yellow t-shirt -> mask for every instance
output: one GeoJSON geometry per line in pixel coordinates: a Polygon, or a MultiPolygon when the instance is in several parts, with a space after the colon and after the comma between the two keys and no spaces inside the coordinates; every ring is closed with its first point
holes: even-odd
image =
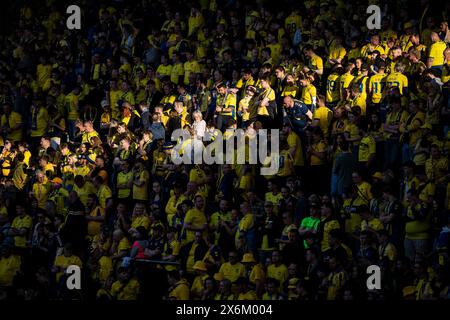
{"type": "Polygon", "coordinates": [[[287,267],[283,264],[277,266],[274,264],[270,264],[267,269],[267,276],[268,278],[272,278],[278,280],[281,286],[287,279],[288,277],[288,271],[287,267]]]}
{"type": "Polygon", "coordinates": [[[114,282],[111,288],[111,295],[117,299],[118,300],[136,300],[138,296],[140,288],[140,286],[139,282],[135,279],[131,279],[125,286],[118,281],[114,282]]]}
{"type": "Polygon", "coordinates": [[[34,195],[35,198],[37,199],[39,208],[45,209],[45,205],[50,191],[50,186],[46,183],[39,183],[37,182],[33,184],[33,188],[32,188],[34,195]]]}
{"type": "Polygon", "coordinates": [[[77,192],[78,196],[85,207],[87,204],[87,202],[89,194],[97,194],[97,190],[96,189],[92,183],[88,181],[86,181],[84,185],[80,188],[75,184],[74,183],[73,190],[73,191],[77,192]]]}
{"type": "Polygon", "coordinates": [[[150,225],[150,222],[149,217],[145,214],[141,214],[143,215],[133,217],[131,227],[135,229],[141,226],[147,229],[147,231],[150,225]]]}
{"type": "MultiPolygon", "coordinates": [[[[98,221],[89,221],[88,224],[87,229],[89,237],[90,236],[94,236],[100,233],[101,229],[102,222],[98,221]]],[[[104,209],[98,206],[97,207],[93,209],[90,213],[91,218],[92,217],[104,217],[105,213],[104,209]]]]}
{"type": "Polygon", "coordinates": [[[336,220],[332,220],[327,222],[324,224],[323,238],[321,244],[321,251],[323,252],[327,251],[330,247],[329,242],[329,235],[331,231],[332,230],[336,229],[340,229],[340,225],[338,221],[336,220]]]}
{"type": "MultiPolygon", "coordinates": [[[[126,185],[130,181],[133,179],[133,173],[130,171],[126,173],[123,171],[122,171],[118,173],[117,178],[117,185],[126,185]]],[[[121,199],[129,197],[131,193],[131,188],[127,188],[129,187],[122,189],[118,189],[118,198],[121,199]]]]}
{"type": "Polygon", "coordinates": [[[104,209],[106,207],[106,203],[107,199],[112,197],[112,192],[110,188],[106,185],[101,185],[97,192],[97,196],[99,201],[100,206],[104,209]]]}
{"type": "Polygon", "coordinates": [[[370,77],[369,82],[369,90],[371,91],[372,95],[372,102],[375,103],[380,103],[384,96],[383,94],[384,88],[386,84],[386,79],[387,75],[383,73],[384,74],[377,74],[370,77]]]}
{"type": "Polygon", "coordinates": [[[433,43],[430,48],[429,58],[433,58],[433,62],[432,62],[431,66],[442,66],[444,63],[444,52],[447,47],[446,43],[442,41],[438,41],[438,42],[433,43]]]}
{"type": "Polygon", "coordinates": [[[246,232],[254,227],[254,215],[249,213],[247,214],[245,214],[243,218],[240,220],[238,228],[238,231],[236,232],[235,241],[237,241],[237,240],[241,234],[241,232],[246,232]]]}
{"type": "Polygon", "coordinates": [[[133,183],[133,190],[132,188],[133,194],[133,199],[136,200],[144,200],[144,201],[148,200],[148,182],[150,178],[149,175],[148,171],[144,170],[139,174],[139,180],[144,182],[145,183],[141,186],[137,186],[133,183]]]}
{"type": "MultiPolygon", "coordinates": [[[[261,94],[263,98],[267,98],[269,101],[270,102],[274,101],[276,97],[275,94],[274,90],[270,87],[266,89],[261,93],[261,94]]],[[[258,106],[257,113],[259,115],[264,116],[268,116],[269,114],[269,113],[266,106],[258,106]]]]}
{"type": "Polygon", "coordinates": [[[361,53],[362,57],[366,58],[371,57],[371,52],[376,51],[377,51],[381,54],[379,55],[383,55],[385,54],[385,50],[384,49],[381,45],[374,46],[370,43],[366,45],[361,49],[361,53]]]}
{"type": "Polygon", "coordinates": [[[37,72],[37,80],[40,87],[42,87],[45,83],[51,76],[52,69],[52,65],[50,64],[45,65],[39,64],[37,67],[36,74],[37,72]]]}
{"type": "Polygon", "coordinates": [[[71,121],[74,121],[80,118],[78,110],[78,107],[79,97],[72,92],[65,96],[65,107],[67,111],[67,119],[71,121]]]}
{"type": "Polygon", "coordinates": [[[231,282],[235,282],[238,278],[246,276],[245,275],[245,267],[242,263],[238,262],[232,266],[230,262],[226,262],[220,267],[219,272],[224,278],[230,280],[231,282]]]}
{"type": "Polygon", "coordinates": [[[0,260],[0,286],[5,286],[9,287],[13,285],[13,281],[16,274],[20,271],[21,263],[21,257],[17,255],[11,255],[7,258],[3,256],[0,260]]]}
{"type": "Polygon", "coordinates": [[[363,205],[361,204],[369,205],[370,201],[373,197],[372,193],[371,192],[371,185],[368,183],[363,181],[360,185],[357,185],[357,197],[354,202],[354,205],[363,205]]]}
{"type": "Polygon", "coordinates": [[[314,121],[315,119],[319,120],[319,125],[326,138],[328,135],[329,128],[331,121],[333,117],[333,113],[329,108],[325,107],[319,107],[314,111],[313,116],[314,121]]]}
{"type": "Polygon", "coordinates": [[[74,255],[67,257],[63,255],[60,255],[55,258],[54,266],[62,269],[62,271],[60,271],[56,274],[56,278],[58,282],[68,266],[72,265],[76,265],[80,267],[81,268],[82,267],[82,263],[79,257],[74,255]]]}
{"type": "Polygon", "coordinates": [[[310,84],[302,89],[301,99],[306,105],[310,105],[314,103],[315,103],[316,98],[317,94],[317,91],[315,86],[311,84],[310,84]]]}
{"type": "Polygon", "coordinates": [[[334,103],[340,100],[340,84],[339,79],[340,75],[336,73],[333,73],[328,76],[326,87],[326,102],[330,103],[334,103]]]}
{"type": "Polygon", "coordinates": [[[252,269],[250,273],[249,280],[251,283],[256,284],[256,281],[260,281],[265,279],[265,273],[261,264],[256,264],[252,269]]]}
{"type": "MultiPolygon", "coordinates": [[[[22,116],[18,113],[14,111],[13,110],[8,118],[5,114],[2,115],[1,120],[1,125],[4,129],[6,127],[10,128],[13,128],[18,125],[23,123],[22,120],[22,116]]],[[[8,139],[14,142],[21,141],[22,139],[22,128],[21,128],[14,130],[7,134],[7,139],[8,139]]]]}
{"type": "Polygon", "coordinates": [[[374,218],[369,221],[363,220],[361,222],[361,229],[362,231],[370,229],[377,231],[377,232],[384,229],[384,226],[382,222],[377,218],[374,218]]]}
{"type": "Polygon", "coordinates": [[[102,284],[106,281],[113,271],[113,266],[111,258],[107,256],[102,256],[99,260],[99,268],[98,279],[102,284]]]}
{"type": "Polygon", "coordinates": [[[189,284],[184,278],[177,283],[175,287],[169,294],[169,298],[171,298],[177,300],[189,300],[190,292],[189,288],[189,284]]]}
{"type": "MultiPolygon", "coordinates": [[[[22,217],[21,216],[17,216],[13,221],[11,227],[17,229],[27,229],[29,233],[33,225],[33,222],[31,216],[27,215],[26,215],[22,217]]],[[[21,235],[23,236],[15,236],[14,239],[15,246],[18,247],[22,248],[26,247],[27,236],[25,235],[21,235]]]]}
{"type": "Polygon", "coordinates": [[[317,55],[315,55],[310,58],[310,62],[309,65],[310,69],[315,70],[323,69],[323,61],[321,57],[317,55]]]}
{"type": "MultiPolygon", "coordinates": [[[[184,221],[186,223],[190,223],[192,228],[193,228],[197,229],[202,227],[207,221],[205,214],[201,211],[196,208],[191,208],[186,214],[184,221]]],[[[189,242],[194,240],[195,238],[195,231],[190,230],[186,230],[186,241],[189,242]]]]}
{"type": "Polygon", "coordinates": [[[176,214],[177,210],[177,206],[183,202],[187,198],[183,195],[182,195],[177,199],[174,194],[169,199],[165,208],[165,211],[167,215],[167,220],[170,225],[172,222],[171,220],[174,215],[176,214]]]}
{"type": "Polygon", "coordinates": [[[182,63],[178,63],[178,64],[173,65],[170,76],[171,82],[178,85],[180,77],[183,77],[185,73],[184,65],[182,63]]]}
{"type": "Polygon", "coordinates": [[[129,251],[131,247],[130,241],[125,237],[121,239],[116,249],[115,256],[123,251],[129,251]]]}
{"type": "Polygon", "coordinates": [[[344,96],[345,90],[349,88],[351,82],[353,81],[354,77],[352,74],[344,73],[346,74],[341,75],[339,79],[340,87],[340,99],[342,100],[344,96]]]}
{"type": "Polygon", "coordinates": [[[157,69],[156,72],[158,74],[163,77],[168,76],[170,77],[172,72],[172,65],[169,64],[167,65],[160,64],[157,69]]]}
{"type": "Polygon", "coordinates": [[[408,86],[408,78],[404,75],[403,74],[398,72],[393,72],[395,73],[392,73],[386,77],[386,86],[389,87],[398,87],[400,91],[400,94],[403,94],[404,89],[409,87],[408,86]]]}
{"type": "Polygon", "coordinates": [[[40,137],[44,135],[46,133],[49,117],[48,113],[46,108],[42,107],[40,107],[38,111],[34,108],[33,107],[31,112],[32,116],[32,126],[31,137],[40,137]]]}
{"type": "Polygon", "coordinates": [[[294,162],[294,166],[304,166],[304,159],[302,150],[301,141],[299,137],[295,132],[291,132],[288,136],[287,138],[287,142],[290,148],[295,148],[294,162]]]}
{"type": "Polygon", "coordinates": [[[82,139],[81,143],[91,143],[91,140],[89,140],[93,137],[97,137],[100,138],[100,137],[97,131],[93,131],[91,132],[86,132],[82,134],[82,139]]]}
{"type": "Polygon", "coordinates": [[[200,66],[197,61],[193,60],[194,61],[186,61],[184,64],[184,83],[187,85],[189,82],[189,75],[192,73],[200,73],[201,71],[200,66]]]}
{"type": "MultiPolygon", "coordinates": [[[[326,152],[327,147],[323,140],[318,142],[311,145],[312,150],[316,152],[326,152]]],[[[310,165],[312,166],[321,165],[325,164],[325,160],[321,159],[318,157],[314,155],[311,155],[310,160],[310,165]]]]}

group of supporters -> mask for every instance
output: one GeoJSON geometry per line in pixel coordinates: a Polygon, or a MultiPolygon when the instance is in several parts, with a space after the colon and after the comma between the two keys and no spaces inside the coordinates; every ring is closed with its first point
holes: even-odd
{"type": "Polygon", "coordinates": [[[64,1],[46,0],[45,5],[32,1],[13,1],[7,14],[13,18],[0,36],[0,134],[0,299],[44,300],[51,299],[122,300],[148,299],[205,300],[380,300],[393,299],[430,300],[450,298],[450,185],[449,164],[450,136],[450,53],[449,6],[429,0],[411,1],[257,1],[194,0],[190,1],[85,1],[81,9],[81,30],[67,30],[64,1]],[[243,139],[233,141],[234,159],[243,154],[244,162],[214,163],[174,162],[200,145],[201,150],[221,140],[234,140],[238,131],[243,139]],[[367,30],[366,9],[369,4],[379,4],[382,14],[381,29],[367,30]],[[374,264],[381,268],[381,290],[366,288],[367,269],[374,264]],[[69,290],[67,268],[74,264],[81,268],[82,290],[69,290]],[[257,163],[251,161],[249,154],[263,145],[269,150],[257,163]],[[276,172],[261,174],[276,163],[276,172]]]}

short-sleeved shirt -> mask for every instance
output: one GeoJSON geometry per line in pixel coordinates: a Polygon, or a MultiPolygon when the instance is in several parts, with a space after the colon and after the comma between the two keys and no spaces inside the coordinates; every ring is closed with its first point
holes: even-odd
{"type": "Polygon", "coordinates": [[[234,282],[241,277],[245,277],[245,267],[242,263],[238,262],[233,265],[232,266],[230,262],[225,262],[220,268],[219,272],[224,278],[229,280],[232,282],[234,282]]]}
{"type": "MultiPolygon", "coordinates": [[[[196,208],[191,208],[186,214],[184,221],[186,223],[191,223],[191,227],[197,229],[201,228],[207,221],[204,213],[198,209],[196,208]]],[[[187,230],[186,237],[186,241],[189,242],[194,240],[195,238],[195,231],[187,230]]]]}
{"type": "Polygon", "coordinates": [[[433,43],[430,48],[429,58],[433,58],[433,61],[431,66],[442,66],[444,63],[444,52],[447,47],[447,46],[444,41],[439,41],[434,43],[433,43]]]}
{"type": "Polygon", "coordinates": [[[398,87],[400,91],[400,95],[404,93],[404,90],[408,88],[408,78],[404,75],[403,74],[398,72],[394,72],[386,77],[385,79],[386,81],[386,85],[392,87],[398,87]]]}
{"type": "MultiPolygon", "coordinates": [[[[11,227],[17,229],[21,229],[26,228],[24,229],[30,230],[31,229],[33,224],[31,216],[27,215],[23,215],[25,216],[18,216],[14,219],[12,224],[11,227]]],[[[26,245],[26,235],[22,235],[24,236],[15,236],[14,238],[15,246],[18,247],[24,248],[26,245]]]]}
{"type": "Polygon", "coordinates": [[[320,218],[314,217],[305,217],[301,222],[301,227],[307,230],[318,230],[320,222],[320,218]]]}

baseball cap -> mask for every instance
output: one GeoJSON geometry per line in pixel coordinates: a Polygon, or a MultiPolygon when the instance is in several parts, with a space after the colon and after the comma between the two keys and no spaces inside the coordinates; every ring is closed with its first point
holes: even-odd
{"type": "Polygon", "coordinates": [[[54,183],[59,184],[63,184],[63,180],[59,177],[56,177],[52,179],[51,182],[54,183]]]}

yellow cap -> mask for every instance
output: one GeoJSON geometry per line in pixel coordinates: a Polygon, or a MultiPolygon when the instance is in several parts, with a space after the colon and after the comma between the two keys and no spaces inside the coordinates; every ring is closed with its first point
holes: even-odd
{"type": "Polygon", "coordinates": [[[408,29],[413,27],[413,24],[410,22],[408,22],[404,24],[404,29],[408,29]]]}
{"type": "Polygon", "coordinates": [[[241,262],[243,263],[247,263],[256,262],[252,253],[246,253],[246,255],[245,253],[241,262]]]}
{"type": "Polygon", "coordinates": [[[413,286],[408,286],[403,288],[403,297],[409,296],[410,295],[414,295],[415,293],[415,287],[413,286]]]}
{"type": "Polygon", "coordinates": [[[224,280],[224,278],[222,274],[220,273],[216,273],[214,274],[214,278],[216,281],[220,281],[224,280]]]}
{"type": "Polygon", "coordinates": [[[198,261],[194,263],[193,269],[196,270],[203,271],[207,271],[206,264],[202,261],[198,261]]]}
{"type": "Polygon", "coordinates": [[[380,179],[380,181],[383,177],[381,172],[377,172],[373,174],[372,177],[373,178],[380,179]]]}
{"type": "Polygon", "coordinates": [[[54,178],[50,181],[53,183],[59,184],[63,184],[63,180],[61,178],[57,177],[54,178]]]}

